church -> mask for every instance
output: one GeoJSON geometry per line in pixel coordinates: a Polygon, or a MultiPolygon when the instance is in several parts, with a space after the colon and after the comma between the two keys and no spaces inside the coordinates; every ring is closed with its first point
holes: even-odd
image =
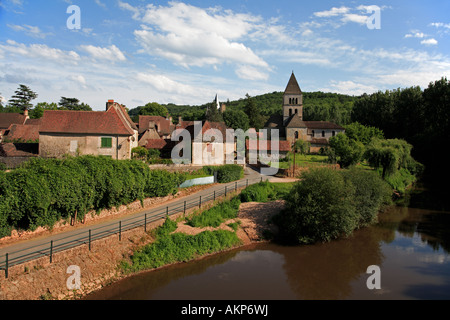
{"type": "Polygon", "coordinates": [[[280,140],[286,140],[292,143],[299,139],[309,142],[311,146],[310,153],[318,153],[320,149],[327,146],[330,138],[346,130],[344,128],[334,123],[326,121],[304,121],[303,116],[303,94],[293,72],[289,81],[283,95],[283,110],[282,115],[272,115],[265,125],[265,129],[267,129],[271,138],[271,130],[278,130],[279,134],[280,140]]]}

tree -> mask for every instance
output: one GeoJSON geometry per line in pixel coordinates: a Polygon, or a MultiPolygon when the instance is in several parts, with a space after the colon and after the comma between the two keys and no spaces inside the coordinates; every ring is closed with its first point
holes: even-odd
{"type": "Polygon", "coordinates": [[[257,108],[255,103],[248,93],[247,95],[246,93],[246,103],[244,108],[244,112],[246,113],[249,119],[249,124],[251,128],[256,128],[254,129],[258,130],[264,127],[264,119],[261,115],[257,108]]]}
{"type": "Polygon", "coordinates": [[[224,121],[227,126],[236,130],[241,129],[245,131],[249,129],[250,125],[249,123],[249,119],[246,113],[240,110],[236,110],[232,109],[233,110],[228,110],[223,113],[223,117],[224,121]]]}
{"type": "Polygon", "coordinates": [[[383,131],[377,128],[373,127],[365,126],[357,122],[352,123],[352,124],[345,126],[345,133],[347,137],[353,140],[358,141],[366,145],[370,143],[373,137],[374,138],[384,139],[384,135],[383,131]]]}
{"type": "Polygon", "coordinates": [[[58,105],[55,103],[39,102],[30,112],[30,118],[34,119],[38,119],[42,117],[44,113],[45,110],[58,110],[58,105]]]}
{"type": "Polygon", "coordinates": [[[341,167],[346,168],[356,164],[360,161],[363,155],[364,151],[364,146],[361,142],[351,139],[344,133],[340,133],[332,138],[330,138],[329,142],[330,148],[332,148],[336,157],[337,161],[341,167]]]}
{"type": "Polygon", "coordinates": [[[63,110],[82,111],[92,111],[91,107],[89,105],[82,103],[80,105],[80,101],[78,99],[74,98],[61,97],[61,99],[59,103],[60,108],[58,109],[63,110]]]}
{"type": "Polygon", "coordinates": [[[206,120],[212,122],[224,122],[222,115],[217,108],[216,104],[214,102],[209,104],[208,103],[206,114],[206,120]]]}
{"type": "Polygon", "coordinates": [[[140,107],[139,114],[140,115],[157,116],[166,117],[169,113],[167,108],[155,102],[151,102],[142,107],[140,107]]]}
{"type": "Polygon", "coordinates": [[[293,147],[293,151],[302,155],[309,153],[310,149],[310,143],[304,140],[300,139],[295,142],[293,147]]]}
{"type": "Polygon", "coordinates": [[[9,106],[17,108],[23,111],[31,109],[33,105],[30,102],[38,97],[38,95],[34,92],[27,86],[22,84],[20,84],[18,90],[15,91],[15,95],[13,95],[9,101],[9,106]]]}

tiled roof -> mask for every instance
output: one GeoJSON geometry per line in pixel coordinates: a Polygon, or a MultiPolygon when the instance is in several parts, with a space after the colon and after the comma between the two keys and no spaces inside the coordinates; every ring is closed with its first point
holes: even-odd
{"type": "Polygon", "coordinates": [[[35,125],[23,125],[13,124],[9,127],[8,132],[9,130],[8,134],[4,136],[4,139],[6,139],[10,141],[18,141],[20,140],[25,142],[30,141],[35,141],[39,139],[39,126],[35,125]]]}
{"type": "Polygon", "coordinates": [[[344,130],[344,128],[332,122],[324,121],[304,121],[305,124],[308,129],[331,129],[344,130]]]}
{"type": "Polygon", "coordinates": [[[26,120],[26,116],[22,114],[16,113],[0,113],[0,129],[7,129],[9,128],[11,124],[24,124],[26,120]]]}
{"type": "Polygon", "coordinates": [[[162,134],[165,135],[171,134],[172,130],[171,124],[170,120],[165,118],[166,117],[158,116],[139,116],[139,133],[141,134],[146,131],[149,127],[149,123],[152,121],[158,126],[158,130],[157,131],[162,134]]]}
{"type": "MultiPolygon", "coordinates": [[[[257,150],[265,150],[269,151],[272,150],[272,142],[270,141],[265,141],[265,143],[261,141],[257,141],[257,150]]],[[[279,151],[282,152],[287,152],[291,151],[291,142],[287,141],[282,140],[284,141],[279,141],[279,151]]],[[[255,150],[252,144],[250,144],[249,140],[246,140],[246,149],[249,150],[255,150]]]]}
{"type": "Polygon", "coordinates": [[[124,123],[117,113],[116,109],[112,108],[109,112],[87,111],[44,111],[44,115],[41,119],[41,123],[39,131],[41,133],[61,133],[84,134],[127,135],[133,135],[134,133],[132,129],[124,123]]]}
{"type": "Polygon", "coordinates": [[[17,149],[16,145],[12,143],[4,143],[0,144],[0,156],[3,157],[35,157],[39,156],[37,154],[32,152],[32,149],[36,147],[37,144],[16,144],[23,148],[23,150],[17,149]]]}
{"type": "Polygon", "coordinates": [[[294,114],[287,120],[286,127],[291,128],[306,128],[307,126],[305,121],[301,120],[301,118],[297,115],[299,114],[294,114]]]}
{"type": "Polygon", "coordinates": [[[293,72],[286,88],[284,93],[287,94],[294,94],[298,95],[302,94],[302,92],[295,77],[294,73],[293,72]]]}

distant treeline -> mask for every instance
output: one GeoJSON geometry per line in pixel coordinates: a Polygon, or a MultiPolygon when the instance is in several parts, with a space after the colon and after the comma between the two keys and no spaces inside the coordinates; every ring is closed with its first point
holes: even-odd
{"type": "MultiPolygon", "coordinates": [[[[332,121],[341,125],[349,124],[351,120],[351,113],[354,103],[358,97],[333,93],[315,92],[309,93],[303,92],[304,112],[304,118],[308,121],[332,121]]],[[[251,97],[261,115],[267,119],[273,114],[282,114],[283,92],[275,92],[251,97]]],[[[176,123],[180,116],[186,121],[198,121],[205,120],[207,107],[212,105],[210,103],[197,106],[168,104],[164,105],[176,123]]],[[[245,97],[238,100],[220,102],[226,104],[226,110],[244,111],[247,101],[245,97]]],[[[129,110],[130,117],[138,116],[142,107],[139,107],[129,110]]]]}

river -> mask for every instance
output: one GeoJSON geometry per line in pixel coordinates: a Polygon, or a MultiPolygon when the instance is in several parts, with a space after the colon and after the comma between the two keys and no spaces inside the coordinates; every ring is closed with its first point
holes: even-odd
{"type": "Polygon", "coordinates": [[[406,199],[404,204],[393,207],[379,215],[379,222],[375,225],[356,231],[350,238],[333,241],[329,243],[304,246],[283,246],[270,243],[258,244],[215,255],[196,261],[176,265],[154,271],[143,273],[124,279],[86,297],[87,300],[310,300],[375,300],[450,299],[450,212],[448,206],[434,199],[435,194],[426,189],[417,188],[406,199]],[[367,283],[372,274],[367,272],[367,268],[372,265],[379,266],[380,289],[369,289],[367,283]]]}

